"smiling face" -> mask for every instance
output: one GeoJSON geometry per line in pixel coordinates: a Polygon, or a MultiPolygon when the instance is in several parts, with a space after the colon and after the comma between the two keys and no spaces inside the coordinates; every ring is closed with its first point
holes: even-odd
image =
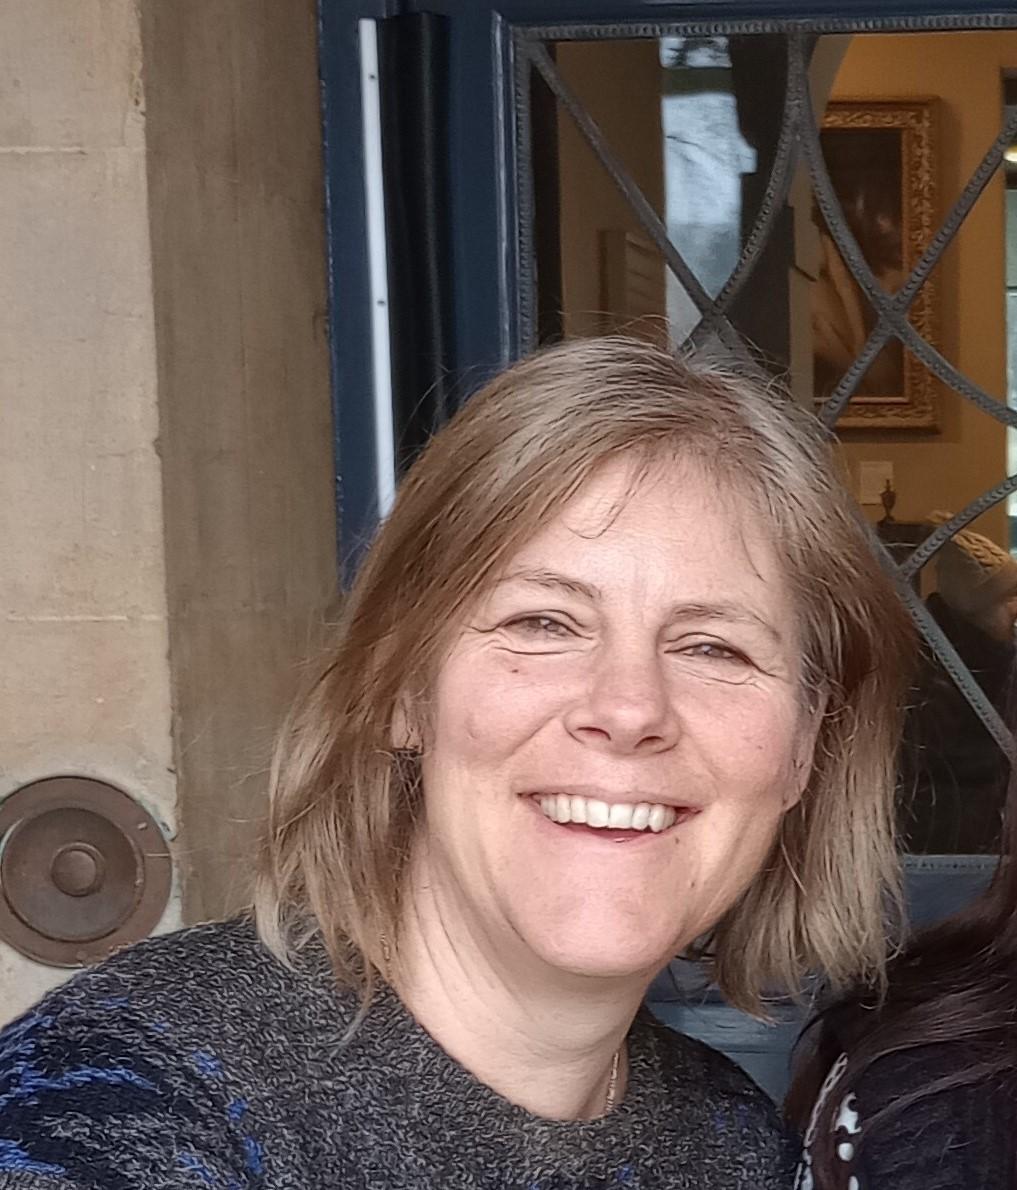
{"type": "Polygon", "coordinates": [[[719,919],[751,881],[770,851],[782,813],[798,799],[808,776],[814,732],[801,696],[800,645],[791,596],[772,545],[751,504],[686,464],[655,467],[633,487],[631,466],[615,462],[601,471],[509,564],[471,612],[437,676],[430,705],[430,739],[422,763],[426,815],[416,853],[429,881],[485,937],[503,949],[521,946],[555,969],[590,975],[649,975],[719,919]]]}

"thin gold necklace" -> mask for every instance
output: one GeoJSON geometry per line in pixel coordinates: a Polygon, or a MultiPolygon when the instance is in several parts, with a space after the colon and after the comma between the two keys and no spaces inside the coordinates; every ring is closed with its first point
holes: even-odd
{"type": "Polygon", "coordinates": [[[617,1089],[619,1074],[621,1051],[621,1046],[615,1052],[612,1061],[604,1104],[604,1115],[611,1114],[616,1104],[617,1089]]]}

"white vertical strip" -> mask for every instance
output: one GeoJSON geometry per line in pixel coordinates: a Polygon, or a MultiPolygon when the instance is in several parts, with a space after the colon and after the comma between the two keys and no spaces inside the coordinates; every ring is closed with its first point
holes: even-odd
{"type": "Polygon", "coordinates": [[[378,506],[380,519],[387,516],[395,496],[395,457],[385,215],[377,30],[376,20],[360,19],[359,26],[365,198],[368,249],[373,377],[373,397],[378,506]]]}

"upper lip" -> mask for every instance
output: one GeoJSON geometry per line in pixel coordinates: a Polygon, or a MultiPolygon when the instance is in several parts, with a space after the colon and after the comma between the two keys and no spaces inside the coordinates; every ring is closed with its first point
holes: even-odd
{"type": "Polygon", "coordinates": [[[657,793],[642,789],[629,788],[617,791],[597,786],[564,783],[544,785],[522,791],[521,796],[541,797],[558,795],[575,796],[602,801],[611,804],[630,804],[647,803],[653,805],[661,805],[677,809],[699,810],[703,807],[696,802],[657,793]]]}

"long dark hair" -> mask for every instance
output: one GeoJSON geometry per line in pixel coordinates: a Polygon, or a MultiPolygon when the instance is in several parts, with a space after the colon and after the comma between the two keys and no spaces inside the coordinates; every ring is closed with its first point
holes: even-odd
{"type": "MultiPolygon", "coordinates": [[[[862,988],[819,1013],[804,1033],[795,1078],[785,1107],[789,1118],[805,1134],[825,1076],[842,1055],[847,1059],[835,1090],[816,1111],[811,1148],[813,1172],[817,1188],[829,1184],[823,1174],[835,1168],[835,1117],[845,1097],[877,1059],[926,1045],[964,1043],[963,1057],[949,1074],[916,1088],[903,1088],[901,1095],[863,1124],[861,1143],[919,1100],[952,1088],[1002,1080],[1017,1089],[1017,768],[1011,768],[1001,838],[1001,858],[988,889],[970,905],[944,922],[917,934],[889,966],[886,995],[862,988]]],[[[1017,1146],[1015,1142],[1013,1185],[1017,1185],[1017,1146]]]]}

